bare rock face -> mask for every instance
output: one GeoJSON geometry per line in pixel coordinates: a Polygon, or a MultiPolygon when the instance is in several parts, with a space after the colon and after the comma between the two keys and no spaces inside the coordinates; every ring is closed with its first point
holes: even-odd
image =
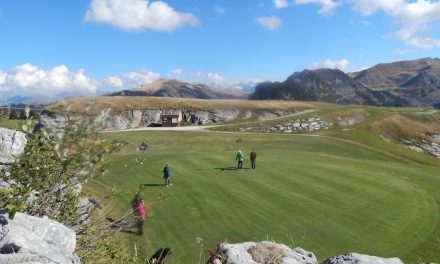
{"type": "Polygon", "coordinates": [[[285,245],[266,241],[261,242],[247,242],[236,244],[220,244],[219,250],[227,256],[227,264],[254,264],[269,263],[271,261],[270,263],[289,264],[319,264],[314,254],[306,251],[301,248],[296,248],[292,249],[285,245]]]}
{"type": "Polygon", "coordinates": [[[322,264],[403,264],[403,262],[398,258],[384,258],[366,255],[355,253],[349,253],[347,254],[333,257],[323,262],[325,263],[322,264]]]}
{"type": "Polygon", "coordinates": [[[105,129],[108,130],[121,130],[125,129],[138,128],[140,125],[142,120],[143,112],[140,110],[129,110],[122,114],[114,115],[109,118],[106,122],[105,125],[105,129]]]}
{"type": "Polygon", "coordinates": [[[5,212],[0,212],[0,222],[1,226],[0,233],[0,263],[34,263],[57,264],[76,264],[80,263],[79,258],[73,255],[76,244],[76,236],[74,231],[57,222],[52,220],[35,217],[20,213],[16,213],[15,217],[11,220],[5,212]]]}
{"type": "Polygon", "coordinates": [[[425,140],[411,139],[402,139],[401,142],[406,146],[415,151],[433,156],[437,158],[440,158],[440,135],[430,135],[432,136],[427,136],[425,140]]]}
{"type": "Polygon", "coordinates": [[[0,165],[5,165],[13,163],[14,157],[20,155],[24,150],[25,144],[26,146],[27,140],[25,134],[21,132],[4,128],[0,128],[0,165]]]}

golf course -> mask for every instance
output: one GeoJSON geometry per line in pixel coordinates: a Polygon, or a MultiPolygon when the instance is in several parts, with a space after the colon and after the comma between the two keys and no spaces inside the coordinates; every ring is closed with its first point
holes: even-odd
{"type": "Polygon", "coordinates": [[[105,133],[101,136],[107,140],[123,140],[125,144],[120,152],[113,155],[107,160],[104,174],[90,180],[86,187],[100,198],[112,192],[112,198],[104,202],[104,207],[115,220],[126,213],[139,186],[143,186],[142,194],[148,209],[148,217],[145,223],[143,236],[129,233],[118,233],[113,238],[126,248],[135,248],[140,256],[149,256],[160,247],[170,247],[173,251],[166,263],[200,263],[209,256],[205,251],[222,242],[236,243],[250,241],[272,240],[293,247],[301,247],[314,253],[320,262],[332,256],[353,252],[386,257],[400,257],[405,263],[440,262],[440,191],[440,163],[436,159],[383,140],[360,127],[360,141],[356,141],[355,129],[338,138],[339,131],[330,131],[326,134],[291,135],[266,133],[243,133],[215,131],[198,132],[148,131],[105,133]],[[167,162],[170,166],[172,187],[167,188],[163,185],[162,168],[167,162]],[[242,149],[246,158],[242,171],[235,171],[235,155],[238,149],[242,149]],[[256,170],[250,169],[249,154],[253,148],[257,153],[256,170]],[[139,144],[144,140],[148,142],[149,148],[145,157],[139,151],[139,144]],[[240,138],[241,144],[235,142],[240,138]]]}

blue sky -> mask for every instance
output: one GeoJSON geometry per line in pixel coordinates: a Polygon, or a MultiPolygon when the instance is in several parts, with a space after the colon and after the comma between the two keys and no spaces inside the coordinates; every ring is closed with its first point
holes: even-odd
{"type": "Polygon", "coordinates": [[[184,80],[210,83],[222,87],[243,88],[262,80],[283,80],[292,73],[307,68],[327,67],[353,71],[383,62],[438,56],[440,45],[440,3],[436,0],[254,0],[171,0],[157,1],[135,0],[84,0],[64,1],[42,0],[1,0],[0,5],[0,103],[10,97],[18,95],[27,95],[37,98],[50,94],[50,99],[68,95],[97,94],[107,91],[128,88],[160,78],[175,78],[184,80]]]}

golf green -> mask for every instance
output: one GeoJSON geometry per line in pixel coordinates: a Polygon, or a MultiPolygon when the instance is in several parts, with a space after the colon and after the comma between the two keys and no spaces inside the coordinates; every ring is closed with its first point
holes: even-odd
{"type": "Polygon", "coordinates": [[[108,140],[118,139],[128,142],[121,152],[111,156],[107,163],[105,175],[90,181],[86,188],[100,196],[114,187],[114,197],[105,206],[112,209],[110,215],[115,218],[124,214],[130,207],[130,202],[140,184],[146,185],[142,195],[148,206],[149,216],[145,224],[145,233],[143,237],[126,233],[114,237],[130,248],[135,244],[141,255],[150,255],[159,247],[169,247],[174,250],[167,263],[197,263],[200,259],[200,245],[195,243],[196,237],[203,238],[203,250],[215,247],[217,243],[225,241],[232,243],[262,240],[273,240],[294,247],[299,246],[316,254],[319,260],[336,255],[355,252],[386,257],[396,256],[409,263],[421,260],[435,262],[440,260],[439,224],[440,178],[439,167],[409,162],[344,141],[316,136],[183,132],[125,132],[102,134],[108,140]],[[172,185],[169,189],[163,186],[162,169],[166,162],[170,164],[172,185]],[[242,171],[235,171],[235,153],[239,148],[243,149],[246,159],[242,171]],[[145,139],[150,148],[142,165],[135,160],[143,157],[139,152],[139,145],[145,139]],[[257,153],[257,170],[250,170],[249,153],[253,147],[257,153]],[[161,194],[170,195],[165,201],[157,202],[161,194]],[[242,146],[235,143],[237,138],[242,138],[242,146]]]}

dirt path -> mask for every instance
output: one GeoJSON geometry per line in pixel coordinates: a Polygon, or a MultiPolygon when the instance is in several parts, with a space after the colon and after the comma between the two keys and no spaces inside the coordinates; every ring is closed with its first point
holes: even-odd
{"type": "Polygon", "coordinates": [[[286,118],[299,116],[315,112],[318,111],[315,109],[310,109],[302,111],[301,111],[291,114],[259,121],[247,122],[219,125],[202,125],[204,126],[196,125],[192,126],[174,127],[146,127],[131,129],[118,130],[110,131],[102,131],[102,133],[126,132],[145,131],[206,131],[204,132],[209,131],[205,129],[207,129],[216,127],[220,127],[230,125],[252,124],[255,123],[267,121],[277,120],[286,118]]]}

